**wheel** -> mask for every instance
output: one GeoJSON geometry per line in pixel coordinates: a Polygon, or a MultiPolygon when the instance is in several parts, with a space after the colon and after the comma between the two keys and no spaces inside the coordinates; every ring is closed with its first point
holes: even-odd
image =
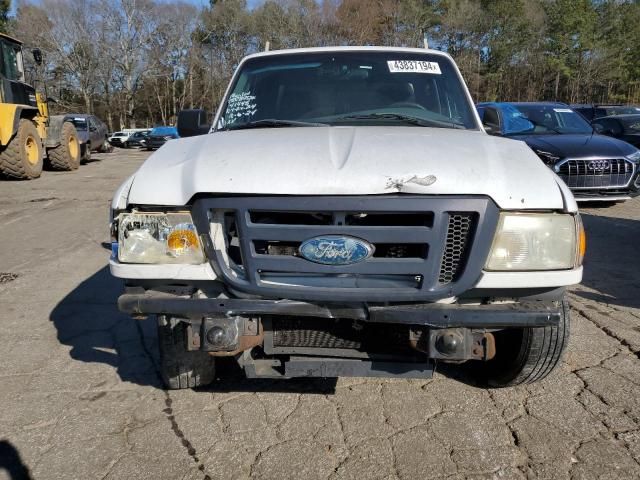
{"type": "Polygon", "coordinates": [[[101,153],[111,153],[113,150],[113,146],[109,143],[107,139],[105,139],[102,144],[99,148],[98,151],[101,153]]]}
{"type": "Polygon", "coordinates": [[[188,351],[186,347],[186,331],[187,323],[160,315],[158,319],[158,334],[160,350],[160,367],[162,380],[169,389],[183,389],[206,385],[212,382],[215,377],[215,359],[205,352],[197,351],[188,351]]]}
{"type": "Polygon", "coordinates": [[[570,330],[570,319],[568,302],[562,301],[562,314],[558,325],[545,327],[512,329],[504,330],[494,333],[496,345],[496,354],[493,359],[485,363],[482,367],[489,385],[493,387],[506,387],[535,382],[544,378],[558,365],[569,340],[570,330]]]}
{"type": "Polygon", "coordinates": [[[31,121],[27,119],[21,119],[16,133],[11,139],[6,147],[0,152],[0,174],[6,177],[14,179],[31,179],[38,178],[41,174],[43,167],[42,143],[35,124],[31,121]]]}
{"type": "Polygon", "coordinates": [[[87,144],[85,152],[81,161],[82,164],[85,164],[91,161],[91,153],[90,144],[87,144]]]}
{"type": "Polygon", "coordinates": [[[56,147],[48,150],[48,161],[51,168],[58,170],[71,171],[79,168],[81,159],[80,154],[81,151],[76,130],[73,124],[69,122],[65,122],[62,127],[60,137],[60,144],[56,147]]]}

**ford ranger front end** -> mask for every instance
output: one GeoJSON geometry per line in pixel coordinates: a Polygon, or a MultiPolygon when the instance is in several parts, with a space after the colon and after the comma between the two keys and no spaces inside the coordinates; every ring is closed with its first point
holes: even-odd
{"type": "MultiPolygon", "coordinates": [[[[209,134],[177,140],[162,147],[115,194],[112,209],[112,274],[125,280],[126,291],[119,299],[120,309],[137,317],[155,316],[158,320],[163,379],[170,388],[192,387],[213,381],[216,356],[234,356],[249,377],[356,376],[428,377],[437,362],[478,361],[489,385],[506,386],[542,379],[557,365],[568,340],[569,314],[564,297],[565,287],[580,282],[585,244],[583,227],[572,194],[523,143],[489,137],[482,129],[468,92],[453,61],[446,54],[426,50],[364,47],[310,49],[273,52],[246,57],[237,69],[209,134]]],[[[201,112],[186,113],[180,135],[200,129],[201,112]]]]}

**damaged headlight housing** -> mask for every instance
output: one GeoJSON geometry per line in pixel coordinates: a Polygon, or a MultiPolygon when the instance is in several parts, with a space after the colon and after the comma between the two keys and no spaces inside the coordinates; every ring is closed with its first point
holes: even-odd
{"type": "Polygon", "coordinates": [[[132,213],[123,213],[118,216],[118,260],[124,263],[169,264],[202,264],[205,260],[201,243],[189,212],[152,213],[148,212],[134,212],[132,213]]]}
{"type": "Polygon", "coordinates": [[[496,233],[485,269],[492,271],[524,271],[572,269],[581,265],[585,252],[586,244],[583,226],[579,215],[548,213],[511,213],[503,212],[500,216],[496,233]]]}

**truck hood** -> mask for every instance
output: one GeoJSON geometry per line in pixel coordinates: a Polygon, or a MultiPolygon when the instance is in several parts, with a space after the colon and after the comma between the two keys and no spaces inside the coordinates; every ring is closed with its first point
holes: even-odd
{"type": "Polygon", "coordinates": [[[312,195],[425,194],[431,195],[468,194],[488,195],[503,209],[561,209],[574,204],[572,197],[564,199],[558,184],[559,180],[523,142],[488,136],[485,132],[437,128],[413,127],[298,127],[243,130],[220,132],[168,142],[148,158],[135,175],[128,199],[128,204],[177,206],[187,204],[195,194],[312,195]]]}

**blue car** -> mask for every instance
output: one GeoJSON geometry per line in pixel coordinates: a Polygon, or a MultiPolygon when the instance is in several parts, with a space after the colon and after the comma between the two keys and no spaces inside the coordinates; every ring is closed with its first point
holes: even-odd
{"type": "Polygon", "coordinates": [[[550,102],[522,103],[491,102],[481,103],[476,106],[484,127],[487,133],[523,141],[563,180],[572,191],[577,201],[623,201],[640,194],[640,150],[621,140],[598,134],[584,117],[565,104],[550,102]]]}
{"type": "Polygon", "coordinates": [[[147,150],[154,150],[159,148],[165,143],[170,140],[179,138],[178,132],[176,127],[164,126],[153,128],[149,134],[145,142],[145,146],[147,150]]]}

